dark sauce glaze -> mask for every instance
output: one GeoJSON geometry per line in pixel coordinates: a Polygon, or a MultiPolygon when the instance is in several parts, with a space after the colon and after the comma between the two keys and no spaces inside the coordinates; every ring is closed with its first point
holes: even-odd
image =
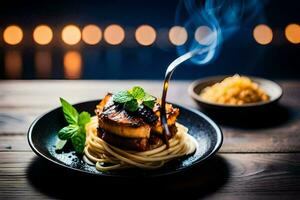
{"type": "Polygon", "coordinates": [[[133,126],[134,127],[138,127],[144,124],[144,122],[142,118],[139,118],[135,116],[131,113],[127,112],[124,108],[122,104],[115,103],[113,102],[113,98],[111,97],[105,106],[101,115],[101,117],[114,121],[123,125],[133,126]]]}
{"type": "MultiPolygon", "coordinates": [[[[120,124],[125,125],[136,127],[140,126],[146,123],[150,125],[153,125],[158,119],[153,110],[143,105],[140,105],[137,111],[133,112],[126,111],[124,108],[123,104],[121,104],[113,102],[113,98],[111,97],[106,104],[101,115],[101,117],[106,119],[110,119],[118,123],[122,123],[120,124]]],[[[111,95],[112,97],[112,94],[108,94],[111,95]]]]}

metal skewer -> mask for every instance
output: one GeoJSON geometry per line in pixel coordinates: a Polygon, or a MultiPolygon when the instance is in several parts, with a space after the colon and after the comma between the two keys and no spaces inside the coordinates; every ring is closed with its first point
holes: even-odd
{"type": "Polygon", "coordinates": [[[161,101],[161,108],[160,112],[161,122],[163,126],[164,140],[164,141],[168,148],[169,146],[168,138],[172,137],[167,123],[166,102],[166,98],[169,85],[169,82],[174,71],[179,65],[193,57],[197,55],[200,55],[204,53],[208,52],[211,47],[205,47],[207,48],[196,49],[188,52],[179,57],[172,62],[168,67],[166,71],[165,76],[163,87],[163,91],[161,101]]]}

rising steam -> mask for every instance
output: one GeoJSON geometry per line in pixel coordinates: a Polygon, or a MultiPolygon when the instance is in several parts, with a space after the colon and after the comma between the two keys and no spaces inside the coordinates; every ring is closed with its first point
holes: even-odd
{"type": "Polygon", "coordinates": [[[211,61],[218,53],[222,44],[226,40],[239,29],[242,24],[257,16],[260,12],[262,7],[261,2],[257,0],[186,0],[182,0],[179,4],[176,13],[176,24],[180,25],[185,27],[189,34],[189,40],[183,45],[177,47],[178,55],[183,55],[185,53],[196,49],[209,47],[207,53],[202,54],[191,59],[192,62],[198,64],[205,64],[211,61]]]}

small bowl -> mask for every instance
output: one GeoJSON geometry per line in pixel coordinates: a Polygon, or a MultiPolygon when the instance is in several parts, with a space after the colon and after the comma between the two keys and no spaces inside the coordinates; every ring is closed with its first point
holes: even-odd
{"type": "Polygon", "coordinates": [[[216,76],[212,77],[209,77],[197,80],[191,83],[188,89],[189,95],[194,99],[202,110],[207,113],[214,116],[220,117],[230,117],[234,118],[245,117],[253,116],[253,114],[265,114],[269,111],[276,105],[278,101],[281,97],[283,93],[282,88],[276,83],[272,81],[266,79],[250,76],[248,76],[252,81],[256,83],[269,95],[270,99],[269,101],[262,102],[252,103],[241,105],[237,105],[219,104],[206,101],[202,99],[199,95],[203,89],[216,83],[221,81],[225,78],[230,76],[216,76]]]}

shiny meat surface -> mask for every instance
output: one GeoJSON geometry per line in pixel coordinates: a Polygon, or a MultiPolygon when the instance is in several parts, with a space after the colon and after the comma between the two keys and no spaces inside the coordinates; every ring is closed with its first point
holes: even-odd
{"type": "Polygon", "coordinates": [[[97,107],[96,112],[98,119],[99,127],[107,131],[122,137],[137,138],[149,138],[151,129],[150,125],[144,123],[142,118],[134,116],[123,109],[122,105],[116,104],[112,101],[112,94],[107,94],[97,107]]]}
{"type": "MultiPolygon", "coordinates": [[[[160,119],[160,108],[159,101],[157,102],[152,111],[148,110],[153,113],[152,118],[154,117],[155,121],[150,122],[143,116],[136,113],[129,112],[124,109],[122,104],[117,104],[113,102],[112,94],[108,93],[103,99],[97,106],[95,111],[97,115],[99,127],[98,128],[99,136],[106,141],[121,148],[125,148],[134,150],[143,151],[148,150],[154,148],[163,144],[162,138],[163,130],[160,119]]],[[[177,131],[176,125],[175,127],[176,120],[179,114],[179,109],[175,108],[170,104],[167,104],[167,114],[168,124],[173,137],[177,131]]]]}

